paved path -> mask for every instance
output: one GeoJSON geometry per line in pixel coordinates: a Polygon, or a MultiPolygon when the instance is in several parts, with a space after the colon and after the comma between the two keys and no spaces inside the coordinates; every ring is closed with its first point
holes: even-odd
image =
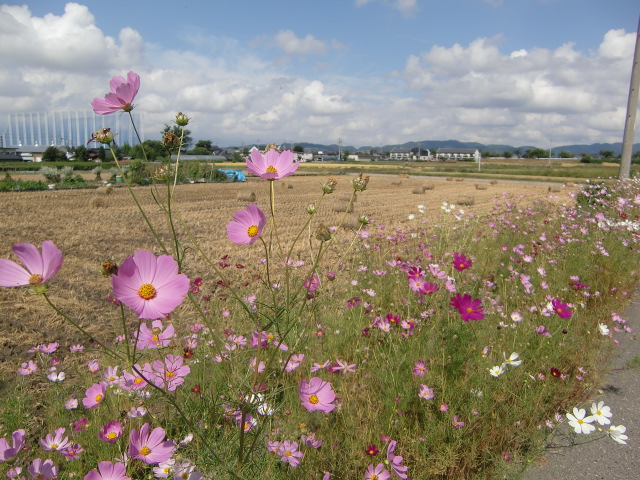
{"type": "Polygon", "coordinates": [[[544,456],[538,459],[518,478],[524,480],[640,480],[640,366],[638,362],[640,356],[640,288],[636,293],[633,301],[623,316],[628,322],[634,333],[615,334],[620,341],[610,360],[611,371],[603,377],[600,393],[593,397],[586,405],[582,405],[589,413],[591,401],[603,401],[610,407],[613,414],[612,424],[626,426],[628,438],[627,445],[621,445],[609,438],[604,438],[597,441],[557,451],[547,451],[544,456]],[[629,368],[630,363],[635,359],[635,368],[629,368]]]}

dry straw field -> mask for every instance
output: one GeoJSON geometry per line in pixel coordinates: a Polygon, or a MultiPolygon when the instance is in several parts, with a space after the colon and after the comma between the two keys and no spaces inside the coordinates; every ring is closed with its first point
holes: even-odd
{"type": "MultiPolygon", "coordinates": [[[[55,302],[100,339],[112,339],[109,322],[116,321],[118,312],[106,304],[110,289],[109,280],[100,275],[100,265],[106,258],[119,262],[139,248],[159,251],[126,187],[117,187],[109,194],[103,189],[68,190],[39,192],[7,193],[0,195],[0,257],[15,259],[11,251],[12,242],[40,243],[50,238],[65,254],[64,266],[51,284],[49,294],[55,302]]],[[[425,204],[428,217],[435,221],[443,202],[466,203],[465,210],[481,215],[490,211],[494,199],[507,195],[522,195],[532,202],[549,196],[548,187],[537,184],[434,180],[396,176],[372,176],[367,191],[360,194],[344,223],[347,228],[356,229],[358,216],[366,215],[375,222],[370,231],[386,224],[386,230],[416,226],[417,222],[407,220],[408,213],[417,213],[416,205],[425,204]]],[[[269,182],[251,177],[247,183],[178,185],[175,191],[176,208],[207,254],[216,261],[228,254],[227,263],[251,266],[263,255],[260,245],[238,247],[227,240],[225,227],[235,211],[249,202],[256,203],[267,213],[269,207],[269,182]]],[[[84,340],[45,304],[44,300],[34,296],[26,289],[1,289],[0,293],[3,333],[0,344],[0,376],[14,374],[17,360],[24,357],[30,346],[56,340],[65,346],[84,340]]],[[[307,219],[306,207],[320,198],[320,185],[328,178],[317,176],[293,176],[276,183],[276,213],[281,226],[281,237],[288,238],[298,231],[307,219]]],[[[353,175],[340,175],[335,193],[326,197],[313,224],[337,225],[347,205],[353,175]]],[[[169,240],[164,215],[154,202],[151,187],[135,187],[134,191],[154,225],[158,225],[164,239],[169,240]]],[[[186,269],[190,277],[204,276],[214,286],[216,280],[197,256],[189,254],[186,269]]],[[[552,187],[558,202],[569,201],[568,188],[552,187]]],[[[294,255],[303,258],[310,245],[307,234],[294,255]]]]}

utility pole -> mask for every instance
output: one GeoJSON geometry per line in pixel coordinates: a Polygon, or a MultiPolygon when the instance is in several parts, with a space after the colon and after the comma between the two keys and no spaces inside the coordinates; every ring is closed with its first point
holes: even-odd
{"type": "Polygon", "coordinates": [[[622,148],[621,159],[619,174],[619,179],[628,179],[630,176],[631,158],[633,146],[633,141],[638,103],[638,90],[640,86],[640,17],[639,19],[638,29],[636,33],[636,40],[629,93],[622,148]]]}

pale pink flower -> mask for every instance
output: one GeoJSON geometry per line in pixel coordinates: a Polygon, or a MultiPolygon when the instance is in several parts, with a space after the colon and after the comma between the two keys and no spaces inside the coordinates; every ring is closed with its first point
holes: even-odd
{"type": "Polygon", "coordinates": [[[52,241],[47,240],[42,243],[42,254],[34,245],[26,243],[15,243],[12,248],[15,255],[19,258],[26,268],[26,269],[14,262],[7,259],[0,259],[0,286],[5,287],[12,287],[28,285],[39,286],[45,283],[57,273],[61,267],[63,262],[63,256],[61,252],[52,241]]]}
{"type": "Polygon", "coordinates": [[[42,459],[36,458],[28,465],[27,470],[30,474],[32,478],[37,479],[44,479],[48,480],[57,478],[59,468],[53,464],[52,460],[48,459],[43,461],[42,459]]]}
{"type": "Polygon", "coordinates": [[[104,399],[106,391],[106,384],[103,382],[94,384],[86,390],[85,395],[82,401],[84,407],[88,409],[92,409],[99,405],[104,399]]]}
{"type": "Polygon", "coordinates": [[[189,289],[190,281],[186,275],[178,273],[178,264],[170,255],[155,256],[151,251],[139,250],[133,256],[124,260],[119,269],[117,274],[111,277],[114,294],[116,298],[135,311],[139,318],[146,319],[155,319],[163,317],[171,312],[182,303],[189,289]]]}
{"type": "Polygon", "coordinates": [[[146,323],[142,323],[140,326],[137,338],[137,348],[142,349],[148,348],[151,349],[155,349],[161,347],[166,347],[170,344],[171,340],[175,335],[175,330],[172,324],[169,324],[163,331],[163,325],[161,320],[154,320],[152,323],[152,327],[150,330],[146,323]]]}
{"type": "Polygon", "coordinates": [[[248,172],[259,176],[264,179],[273,180],[278,180],[292,174],[297,170],[299,163],[295,162],[295,158],[293,152],[286,150],[282,152],[272,149],[263,154],[256,150],[252,151],[250,157],[246,157],[247,170],[248,172]]]}
{"type": "Polygon", "coordinates": [[[309,381],[302,379],[298,391],[302,406],[310,412],[316,411],[320,411],[324,413],[330,413],[336,406],[334,403],[336,396],[329,382],[324,381],[317,377],[313,377],[309,381]]]}
{"type": "Polygon", "coordinates": [[[394,439],[389,444],[387,450],[387,460],[391,468],[396,475],[402,479],[407,479],[408,475],[406,473],[409,467],[402,465],[403,457],[394,454],[397,443],[394,439]]]}
{"type": "Polygon", "coordinates": [[[113,463],[108,461],[104,461],[99,463],[97,470],[93,469],[85,476],[83,480],[131,480],[130,477],[126,476],[126,466],[121,463],[113,463]]]}
{"type": "Polygon", "coordinates": [[[29,375],[31,374],[38,369],[37,365],[34,361],[30,360],[28,361],[30,362],[22,363],[20,368],[18,369],[18,373],[21,375],[29,375]]]}
{"type": "Polygon", "coordinates": [[[122,110],[129,113],[134,107],[132,103],[140,88],[140,76],[131,71],[128,72],[126,81],[122,76],[113,76],[110,82],[110,92],[106,94],[104,98],[96,98],[91,102],[93,109],[96,114],[103,115],[110,114],[122,110]]]}
{"type": "Polygon", "coordinates": [[[161,462],[165,462],[172,456],[175,446],[172,442],[165,440],[166,433],[164,429],[157,427],[149,433],[150,425],[146,423],[139,429],[132,429],[130,435],[130,443],[128,449],[128,455],[132,458],[140,460],[147,464],[156,464],[161,462]]]}
{"type": "Polygon", "coordinates": [[[288,440],[284,440],[278,449],[277,454],[281,456],[281,460],[283,463],[287,463],[292,467],[296,467],[300,464],[300,460],[304,455],[304,453],[298,450],[298,445],[296,442],[292,442],[288,440]]]}
{"type": "Polygon", "coordinates": [[[47,451],[61,451],[68,447],[70,443],[67,436],[63,438],[66,428],[61,427],[56,429],[54,434],[47,434],[44,439],[39,439],[39,442],[43,449],[47,451]]]}
{"type": "Polygon", "coordinates": [[[24,444],[25,438],[25,431],[22,429],[18,429],[12,433],[12,440],[11,447],[5,438],[0,438],[0,463],[6,462],[14,458],[18,453],[24,444]]]}
{"type": "Polygon", "coordinates": [[[239,245],[246,244],[251,245],[259,238],[266,224],[266,217],[260,208],[254,204],[249,204],[245,209],[241,209],[236,211],[231,222],[228,223],[226,227],[228,236],[231,241],[239,245]]]}

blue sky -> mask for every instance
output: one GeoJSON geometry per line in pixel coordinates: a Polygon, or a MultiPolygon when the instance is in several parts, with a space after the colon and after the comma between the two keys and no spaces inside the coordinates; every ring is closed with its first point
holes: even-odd
{"type": "Polygon", "coordinates": [[[456,140],[511,144],[517,146],[621,141],[639,9],[637,0],[434,0],[214,1],[96,1],[72,3],[51,0],[0,4],[0,131],[9,112],[87,108],[93,97],[105,94],[110,75],[125,75],[130,69],[141,74],[142,86],[136,104],[143,114],[145,136],[152,139],[178,110],[193,117],[192,129],[195,139],[210,139],[221,145],[261,142],[299,142],[335,143],[341,137],[346,145],[379,145],[416,140],[456,140]]]}

